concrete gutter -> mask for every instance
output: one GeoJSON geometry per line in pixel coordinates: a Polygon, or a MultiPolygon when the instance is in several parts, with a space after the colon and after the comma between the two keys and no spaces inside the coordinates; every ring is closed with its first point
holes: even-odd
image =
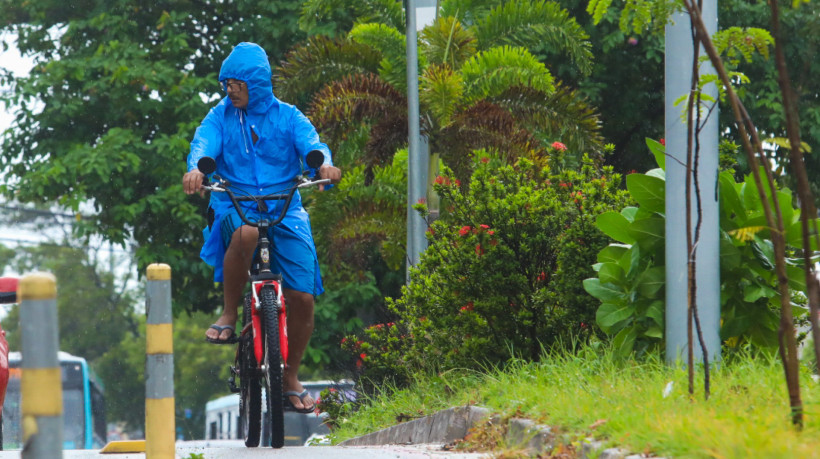
{"type": "MultiPolygon", "coordinates": [[[[450,444],[466,437],[472,427],[491,417],[493,422],[501,422],[499,415],[493,415],[488,409],[476,406],[465,406],[447,409],[425,417],[386,428],[366,435],[341,442],[339,446],[366,446],[392,444],[450,444]]],[[[528,419],[512,418],[507,421],[507,431],[505,441],[507,447],[526,450],[532,457],[552,452],[556,437],[550,427],[537,424],[528,419]]],[[[580,458],[619,459],[636,459],[649,457],[641,454],[632,454],[620,448],[604,448],[604,443],[588,437],[576,447],[580,458]]]]}

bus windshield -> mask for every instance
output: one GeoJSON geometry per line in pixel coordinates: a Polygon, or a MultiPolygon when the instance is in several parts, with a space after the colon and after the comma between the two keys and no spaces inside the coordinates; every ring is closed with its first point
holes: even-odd
{"type": "MultiPolygon", "coordinates": [[[[84,359],[60,351],[60,363],[62,376],[63,400],[63,441],[64,449],[91,449],[104,446],[106,435],[102,389],[94,379],[84,359]],[[86,430],[92,428],[98,431],[90,432],[86,430]]],[[[9,379],[3,411],[2,422],[2,445],[5,450],[22,448],[21,396],[20,389],[22,373],[20,352],[10,352],[9,357],[9,379]]]]}

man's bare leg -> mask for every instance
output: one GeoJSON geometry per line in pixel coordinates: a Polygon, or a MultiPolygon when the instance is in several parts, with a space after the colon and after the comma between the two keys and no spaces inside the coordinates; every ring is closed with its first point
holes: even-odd
{"type": "MultiPolygon", "coordinates": [[[[248,279],[248,272],[257,242],[258,232],[256,228],[243,225],[234,231],[230,244],[225,254],[223,264],[223,289],[224,295],[222,315],[214,323],[219,326],[231,325],[236,326],[238,315],[238,307],[244,286],[248,279]]],[[[230,337],[231,333],[228,329],[223,330],[221,334],[213,328],[209,328],[206,332],[207,338],[226,340],[230,337]]]]}
{"type": "MultiPolygon", "coordinates": [[[[283,387],[285,391],[295,391],[300,392],[304,389],[298,378],[298,371],[306,348],[314,328],[314,298],[312,294],[284,288],[285,301],[287,312],[288,346],[288,359],[284,375],[283,387]]],[[[302,400],[295,396],[288,397],[296,409],[314,406],[315,402],[310,395],[306,395],[302,400]]]]}

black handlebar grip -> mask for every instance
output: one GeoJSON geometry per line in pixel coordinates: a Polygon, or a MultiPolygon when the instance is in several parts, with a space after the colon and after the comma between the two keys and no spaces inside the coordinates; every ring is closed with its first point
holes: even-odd
{"type": "Polygon", "coordinates": [[[203,173],[207,175],[213,173],[216,169],[216,163],[214,159],[210,157],[204,156],[198,161],[197,166],[198,170],[203,173]]]}
{"type": "Polygon", "coordinates": [[[312,169],[316,169],[320,167],[324,162],[324,153],[319,150],[312,150],[307,154],[306,159],[307,166],[312,169]]]}

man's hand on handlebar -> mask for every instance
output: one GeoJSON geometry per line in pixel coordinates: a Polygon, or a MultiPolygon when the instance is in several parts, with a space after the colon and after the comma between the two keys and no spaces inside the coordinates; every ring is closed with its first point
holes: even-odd
{"type": "Polygon", "coordinates": [[[195,168],[184,175],[182,180],[184,192],[189,195],[199,192],[200,196],[204,196],[204,190],[202,190],[203,179],[205,176],[200,170],[195,168]]]}
{"type": "MultiPolygon", "coordinates": [[[[318,170],[318,174],[320,179],[327,179],[331,180],[331,183],[334,184],[339,183],[341,176],[341,170],[338,168],[327,164],[323,164],[318,170]]],[[[323,191],[326,185],[319,185],[319,190],[323,191]]]]}

